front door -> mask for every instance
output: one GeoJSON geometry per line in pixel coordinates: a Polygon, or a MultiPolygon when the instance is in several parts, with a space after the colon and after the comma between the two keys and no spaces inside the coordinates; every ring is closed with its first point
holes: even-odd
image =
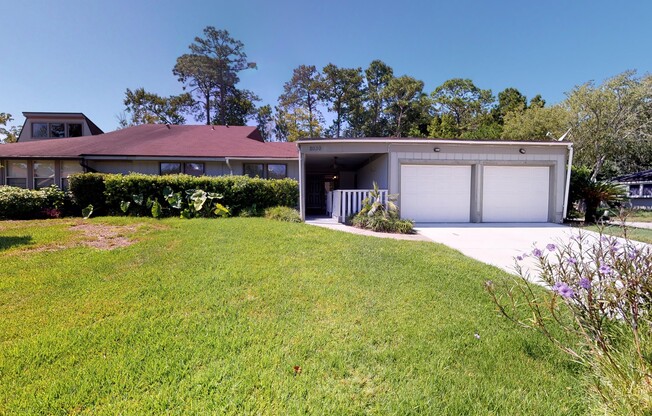
{"type": "Polygon", "coordinates": [[[325,180],[324,175],[307,175],[306,192],[306,214],[311,215],[322,215],[326,214],[325,187],[325,180]]]}

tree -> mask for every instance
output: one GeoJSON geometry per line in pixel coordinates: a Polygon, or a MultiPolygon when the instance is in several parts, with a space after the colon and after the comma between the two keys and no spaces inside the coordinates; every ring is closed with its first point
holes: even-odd
{"type": "Polygon", "coordinates": [[[207,124],[215,123],[225,125],[232,110],[228,107],[234,103],[234,97],[235,86],[239,81],[238,73],[248,68],[256,68],[255,63],[248,62],[243,43],[231,37],[227,30],[218,30],[211,26],[207,26],[203,31],[205,38],[196,37],[194,41],[189,47],[191,53],[180,56],[172,71],[184,85],[184,89],[189,88],[191,92],[197,95],[202,105],[202,111],[198,111],[196,115],[197,120],[206,120],[207,124]],[[211,117],[211,108],[217,109],[215,116],[211,117]],[[214,100],[216,105],[211,105],[214,100]]]}
{"type": "Polygon", "coordinates": [[[558,106],[544,108],[537,106],[533,106],[524,111],[512,111],[507,113],[504,117],[504,123],[501,138],[509,140],[532,140],[547,141],[561,137],[570,127],[570,115],[566,108],[558,106]]]}
{"type": "Polygon", "coordinates": [[[261,135],[265,141],[272,141],[273,122],[273,118],[272,109],[270,105],[265,105],[258,108],[255,116],[257,127],[261,135]]]}
{"type": "MultiPolygon", "coordinates": [[[[576,161],[578,165],[590,166],[592,170],[592,180],[596,180],[606,167],[613,174],[621,173],[617,161],[623,155],[645,152],[650,155],[652,132],[652,75],[637,77],[635,71],[628,71],[608,79],[601,86],[591,82],[576,87],[568,94],[564,104],[572,116],[572,137],[576,152],[576,161]]],[[[652,160],[647,160],[645,164],[648,169],[652,160]]]]}
{"type": "Polygon", "coordinates": [[[184,124],[186,120],[183,114],[189,112],[195,103],[192,97],[189,93],[184,93],[177,96],[162,97],[156,94],[145,91],[143,87],[134,90],[126,89],[125,94],[124,105],[126,106],[125,111],[128,115],[119,120],[121,127],[143,124],[184,124]]]}
{"type": "MultiPolygon", "coordinates": [[[[0,139],[0,142],[7,143],[13,143],[17,141],[19,135],[22,127],[12,126],[8,128],[0,127],[0,135],[4,135],[4,139],[0,139]]],[[[13,121],[12,115],[8,113],[0,113],[0,126],[6,126],[9,122],[13,121]]]]}
{"type": "Polygon", "coordinates": [[[394,137],[403,137],[403,121],[408,110],[416,104],[417,100],[421,98],[421,94],[424,86],[424,83],[409,76],[402,76],[400,77],[391,79],[382,93],[382,97],[387,103],[387,107],[384,111],[390,116],[393,123],[393,133],[394,137]]]}
{"type": "Polygon", "coordinates": [[[433,91],[431,95],[434,103],[435,111],[440,115],[447,114],[451,115],[455,125],[461,136],[470,131],[477,129],[480,124],[487,122],[486,116],[490,106],[494,101],[491,90],[484,90],[479,88],[469,79],[454,78],[447,81],[433,91]]]}
{"type": "Polygon", "coordinates": [[[537,107],[540,108],[544,108],[546,103],[546,102],[539,93],[537,95],[533,97],[530,101],[528,108],[533,108],[537,107]]]}
{"type": "Polygon", "coordinates": [[[380,60],[373,60],[365,71],[366,90],[365,99],[365,107],[364,116],[360,118],[363,123],[362,128],[364,137],[384,137],[390,135],[389,126],[385,111],[385,100],[383,91],[394,77],[392,68],[380,60]]]}
{"type": "Polygon", "coordinates": [[[332,64],[328,64],[323,69],[322,100],[328,104],[328,111],[334,112],[335,116],[332,126],[328,130],[329,135],[339,138],[346,123],[350,123],[356,113],[357,114],[361,105],[363,77],[361,68],[339,68],[332,64]]]}
{"type": "Polygon", "coordinates": [[[498,93],[498,102],[493,110],[494,118],[498,123],[503,124],[504,122],[504,116],[509,112],[523,112],[527,107],[527,98],[516,89],[510,87],[498,93]]]}
{"type": "Polygon", "coordinates": [[[277,113],[280,123],[285,126],[287,141],[294,141],[302,137],[320,137],[323,130],[323,116],[319,108],[323,94],[323,81],[321,75],[314,66],[301,65],[294,69],[292,78],[284,84],[284,92],[278,99],[280,109],[277,113]]]}

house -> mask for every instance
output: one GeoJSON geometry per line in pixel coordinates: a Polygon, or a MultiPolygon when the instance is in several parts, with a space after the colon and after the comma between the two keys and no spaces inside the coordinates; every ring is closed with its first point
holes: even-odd
{"type": "MultiPolygon", "coordinates": [[[[17,143],[0,145],[0,184],[36,188],[56,184],[66,189],[68,174],[83,172],[166,174],[183,173],[194,175],[247,175],[265,178],[295,178],[300,182],[300,215],[328,215],[342,221],[358,211],[369,190],[377,183],[384,195],[397,194],[402,217],[421,222],[544,222],[561,223],[566,214],[572,147],[569,142],[519,142],[419,139],[411,138],[302,139],[296,143],[265,143],[255,127],[235,126],[141,125],[103,134],[57,138],[25,138],[17,143]]],[[[29,116],[26,125],[28,130],[37,129],[43,119],[29,116]]]]}
{"type": "Polygon", "coordinates": [[[633,209],[652,209],[652,170],[643,171],[624,175],[614,178],[613,181],[627,188],[630,203],[633,209]]]}
{"type": "Polygon", "coordinates": [[[360,139],[303,139],[299,141],[300,201],[302,215],[325,212],[343,220],[360,209],[360,203],[365,194],[364,189],[370,189],[375,181],[384,192],[397,195],[402,217],[421,222],[443,223],[512,222],[562,222],[566,214],[572,152],[572,145],[567,142],[522,142],[381,138],[360,139]]]}

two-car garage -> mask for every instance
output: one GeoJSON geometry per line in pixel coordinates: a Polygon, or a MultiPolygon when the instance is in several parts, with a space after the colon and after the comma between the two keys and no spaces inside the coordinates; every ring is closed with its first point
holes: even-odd
{"type": "Polygon", "coordinates": [[[451,223],[457,222],[550,222],[551,166],[522,166],[471,164],[402,164],[400,171],[400,204],[402,217],[411,219],[417,222],[451,223]]]}

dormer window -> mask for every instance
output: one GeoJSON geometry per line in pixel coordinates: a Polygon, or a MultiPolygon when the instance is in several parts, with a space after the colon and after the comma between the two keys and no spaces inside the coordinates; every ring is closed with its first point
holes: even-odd
{"type": "Polygon", "coordinates": [[[75,137],[79,137],[83,135],[82,123],[48,123],[32,122],[32,138],[54,138],[75,137]]]}
{"type": "Polygon", "coordinates": [[[78,123],[69,123],[68,126],[68,133],[67,137],[78,137],[82,136],[82,124],[78,123]]]}
{"type": "Polygon", "coordinates": [[[48,130],[48,124],[46,123],[32,123],[32,137],[35,138],[45,138],[49,137],[48,130]]]}
{"type": "Polygon", "coordinates": [[[50,130],[50,137],[57,138],[61,138],[65,137],[65,124],[63,123],[51,123],[49,124],[50,130]]]}

